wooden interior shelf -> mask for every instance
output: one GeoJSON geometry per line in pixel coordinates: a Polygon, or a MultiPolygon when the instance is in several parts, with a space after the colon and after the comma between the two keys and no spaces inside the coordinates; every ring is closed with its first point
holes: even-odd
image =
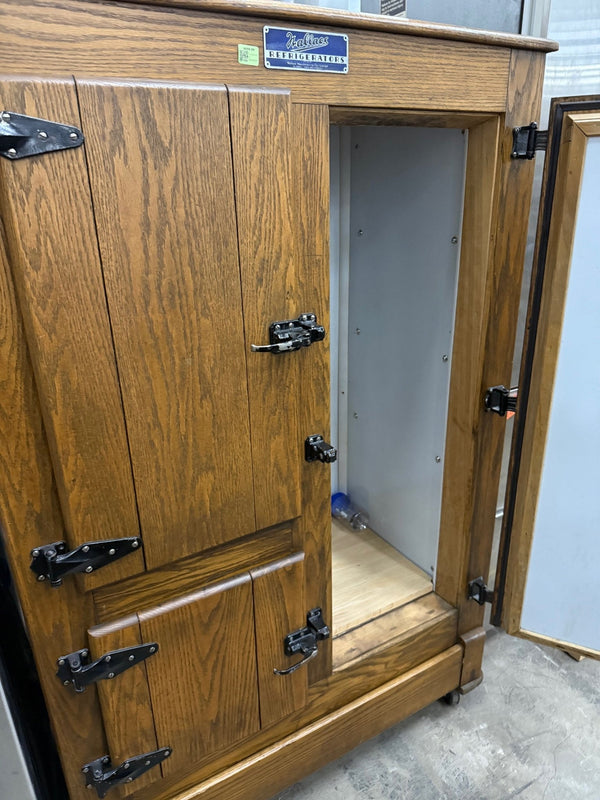
{"type": "Polygon", "coordinates": [[[342,526],[336,520],[332,520],[332,549],[333,635],[337,636],[433,591],[432,581],[430,576],[406,558],[373,531],[354,532],[342,526]]]}

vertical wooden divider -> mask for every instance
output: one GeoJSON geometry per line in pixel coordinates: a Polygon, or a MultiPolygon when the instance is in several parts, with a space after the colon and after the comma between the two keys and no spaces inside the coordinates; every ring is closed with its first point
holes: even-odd
{"type": "MultiPolygon", "coordinates": [[[[299,412],[299,427],[302,438],[319,433],[331,444],[330,414],[329,261],[329,114],[327,105],[294,104],[292,108],[294,139],[294,178],[296,209],[296,232],[298,259],[298,287],[303,311],[316,313],[319,323],[325,326],[327,335],[325,340],[298,354],[301,377],[299,412]]],[[[307,610],[321,606],[326,624],[332,626],[331,571],[331,514],[330,510],[331,478],[329,466],[318,462],[308,463],[302,459],[301,475],[302,497],[302,514],[296,530],[297,545],[305,551],[304,574],[304,600],[307,610]]],[[[331,674],[331,639],[319,643],[319,656],[308,665],[310,684],[331,674]]]]}
{"type": "Polygon", "coordinates": [[[298,516],[301,512],[300,481],[302,442],[298,426],[298,406],[301,377],[299,352],[278,354],[250,352],[250,344],[268,344],[269,325],[275,321],[295,318],[305,309],[299,307],[296,209],[293,198],[298,189],[293,182],[292,157],[294,142],[289,91],[229,86],[230,119],[247,363],[251,437],[257,530],[298,516]]]}

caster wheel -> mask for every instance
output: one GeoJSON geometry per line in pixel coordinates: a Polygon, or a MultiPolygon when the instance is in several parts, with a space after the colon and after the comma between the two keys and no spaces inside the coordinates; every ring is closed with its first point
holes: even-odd
{"type": "Polygon", "coordinates": [[[446,704],[450,706],[454,706],[458,705],[460,701],[461,695],[458,689],[450,692],[443,696],[442,701],[446,704]]]}

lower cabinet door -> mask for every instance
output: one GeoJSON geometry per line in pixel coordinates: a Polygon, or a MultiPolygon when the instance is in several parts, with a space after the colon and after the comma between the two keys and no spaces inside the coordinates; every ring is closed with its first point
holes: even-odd
{"type": "Polygon", "coordinates": [[[134,757],[168,746],[172,755],[121,790],[126,794],[164,777],[191,770],[218,752],[248,737],[305,706],[307,697],[307,667],[285,674],[279,674],[302,659],[285,655],[284,637],[307,624],[303,595],[303,553],[297,553],[255,569],[203,587],[191,593],[153,605],[139,598],[145,609],[88,630],[90,659],[110,659],[114,651],[148,644],[147,658],[124,671],[106,672],[97,685],[111,762],[114,767],[134,757]]]}

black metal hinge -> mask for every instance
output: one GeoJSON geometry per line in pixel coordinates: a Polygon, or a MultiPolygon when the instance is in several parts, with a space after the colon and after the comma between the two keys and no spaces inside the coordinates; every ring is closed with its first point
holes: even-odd
{"type": "Polygon", "coordinates": [[[89,651],[85,649],[79,650],[59,658],[57,676],[65,686],[73,685],[77,693],[83,692],[87,686],[100,680],[113,678],[158,652],[158,643],[152,642],[121,649],[107,653],[97,660],[90,663],[89,651]]]}
{"type": "Polygon", "coordinates": [[[484,404],[487,411],[491,411],[505,417],[507,412],[516,410],[518,394],[518,387],[512,387],[508,389],[502,385],[498,385],[488,389],[485,395],[484,404]]]}
{"type": "Polygon", "coordinates": [[[469,582],[468,587],[468,598],[475,600],[478,604],[483,605],[486,603],[492,603],[494,598],[494,591],[489,590],[482,577],[481,576],[469,582]]]}
{"type": "Polygon", "coordinates": [[[104,756],[84,765],[82,769],[86,779],[87,788],[95,788],[99,798],[104,798],[110,789],[122,784],[130,783],[149,770],[161,763],[172,754],[171,747],[164,747],[157,750],[132,757],[114,769],[109,756],[104,756]]]}
{"type": "Polygon", "coordinates": [[[0,155],[11,160],[16,160],[45,153],[79,147],[84,143],[83,133],[76,127],[28,116],[5,110],[0,113],[0,155]]]}
{"type": "Polygon", "coordinates": [[[513,128],[513,145],[511,157],[515,159],[534,159],[536,150],[546,150],[548,141],[548,131],[538,131],[536,122],[532,122],[530,125],[513,128]]]}
{"type": "Polygon", "coordinates": [[[334,463],[337,459],[337,450],[331,445],[326,442],[321,435],[311,435],[305,441],[305,460],[308,462],[319,461],[323,463],[334,463]]]}
{"type": "Polygon", "coordinates": [[[301,654],[305,656],[302,660],[288,668],[282,670],[274,669],[274,673],[278,675],[287,675],[292,673],[316,656],[318,652],[318,642],[329,638],[330,630],[323,620],[321,608],[314,608],[307,613],[307,625],[287,635],[284,640],[284,654],[290,656],[301,654]]]}
{"type": "Polygon", "coordinates": [[[85,543],[74,550],[67,551],[66,543],[62,541],[40,546],[31,551],[32,561],[30,567],[40,581],[48,580],[54,588],[60,586],[64,577],[69,574],[76,573],[90,573],[135,551],[143,545],[140,537],[130,537],[128,538],[116,539],[85,543]]]}
{"type": "Polygon", "coordinates": [[[315,342],[322,341],[325,337],[325,328],[317,324],[317,316],[313,313],[303,313],[296,319],[273,322],[269,328],[269,345],[251,345],[251,352],[267,352],[275,354],[298,350],[315,342]]]}

